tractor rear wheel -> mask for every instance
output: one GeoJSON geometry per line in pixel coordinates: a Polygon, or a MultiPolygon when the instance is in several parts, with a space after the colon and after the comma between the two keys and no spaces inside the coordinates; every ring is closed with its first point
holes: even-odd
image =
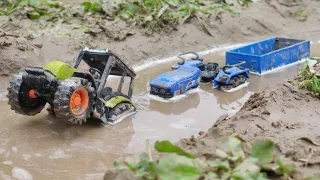
{"type": "Polygon", "coordinates": [[[41,112],[41,110],[45,107],[46,101],[40,98],[37,98],[34,94],[34,90],[23,82],[22,76],[27,73],[22,72],[18,74],[13,76],[13,78],[10,83],[8,90],[7,98],[9,99],[8,103],[15,112],[24,115],[33,116],[41,112]]]}
{"type": "Polygon", "coordinates": [[[72,78],[61,81],[54,96],[54,100],[53,107],[56,117],[60,118],[64,120],[70,124],[81,124],[85,123],[90,116],[93,108],[94,100],[94,88],[90,86],[89,82],[85,79],[76,77],[72,77],[72,78]]]}

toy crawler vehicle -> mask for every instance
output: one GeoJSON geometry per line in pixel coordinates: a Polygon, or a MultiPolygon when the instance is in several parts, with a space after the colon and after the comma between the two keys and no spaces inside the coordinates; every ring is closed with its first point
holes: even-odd
{"type": "Polygon", "coordinates": [[[20,114],[32,116],[40,113],[47,103],[51,105],[48,111],[65,121],[72,124],[82,124],[89,118],[94,117],[99,119],[106,123],[114,124],[133,114],[136,110],[130,99],[132,95],[133,84],[136,74],[114,54],[110,52],[85,49],[81,49],[77,55],[73,67],[59,61],[50,62],[42,68],[36,67],[31,67],[27,68],[22,72],[14,76],[7,91],[9,91],[7,96],[9,100],[8,104],[11,105],[11,109],[20,114]],[[109,75],[122,76],[117,90],[113,91],[110,87],[105,87],[109,75]],[[91,67],[88,73],[76,72],[79,65],[82,60],[91,67]],[[130,87],[126,94],[122,93],[122,88],[125,76],[130,77],[130,87]]]}
{"type": "Polygon", "coordinates": [[[203,63],[203,59],[196,53],[192,52],[189,52],[181,54],[177,57],[179,58],[183,61],[181,62],[179,62],[175,64],[175,65],[171,67],[172,70],[177,69],[182,66],[190,66],[200,68],[198,69],[203,70],[204,66],[203,63]],[[196,56],[190,59],[186,59],[182,57],[185,55],[191,55],[196,56]]]}
{"type": "Polygon", "coordinates": [[[218,74],[214,80],[214,84],[213,87],[216,88],[220,87],[220,90],[228,92],[230,92],[233,90],[235,91],[240,89],[247,84],[247,80],[249,77],[249,71],[236,65],[232,66],[224,66],[220,72],[218,74]]]}
{"type": "Polygon", "coordinates": [[[217,63],[209,62],[205,65],[204,66],[204,70],[202,71],[201,78],[200,82],[207,83],[208,83],[214,80],[214,79],[217,75],[219,72],[219,65],[217,63]]]}
{"type": "Polygon", "coordinates": [[[187,66],[183,65],[177,69],[169,72],[163,73],[158,76],[151,81],[150,85],[151,87],[150,94],[158,96],[167,99],[171,98],[178,95],[186,93],[190,89],[198,87],[201,72],[198,68],[190,66],[187,66]]]}

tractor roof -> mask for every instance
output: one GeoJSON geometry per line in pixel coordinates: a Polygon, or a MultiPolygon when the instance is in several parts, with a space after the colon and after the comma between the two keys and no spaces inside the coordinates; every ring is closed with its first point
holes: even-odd
{"type": "Polygon", "coordinates": [[[106,51],[96,50],[92,50],[84,49],[81,51],[82,55],[82,60],[84,60],[89,66],[97,69],[103,72],[105,68],[110,56],[113,56],[113,59],[115,63],[110,72],[110,75],[116,75],[121,76],[125,70],[126,74],[127,72],[126,76],[133,77],[133,79],[136,75],[134,71],[122,61],[119,57],[112,53],[105,50],[106,51]]]}

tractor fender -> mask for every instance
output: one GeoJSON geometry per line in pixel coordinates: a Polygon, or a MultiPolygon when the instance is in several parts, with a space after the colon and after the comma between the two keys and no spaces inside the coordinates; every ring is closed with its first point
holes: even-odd
{"type": "Polygon", "coordinates": [[[64,80],[70,78],[76,70],[76,69],[69,65],[63,62],[59,61],[52,61],[45,65],[43,69],[48,71],[52,73],[57,79],[64,80]]]}
{"type": "Polygon", "coordinates": [[[130,103],[134,106],[132,102],[130,101],[131,100],[123,96],[115,96],[108,100],[104,103],[106,107],[110,108],[114,108],[117,104],[124,102],[126,102],[130,103]]]}

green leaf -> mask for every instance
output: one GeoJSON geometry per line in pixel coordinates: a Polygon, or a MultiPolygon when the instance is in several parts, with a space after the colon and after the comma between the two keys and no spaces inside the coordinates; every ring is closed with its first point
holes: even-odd
{"type": "Polygon", "coordinates": [[[149,168],[152,173],[156,173],[157,168],[157,164],[154,162],[149,162],[148,164],[149,168]]]}
{"type": "Polygon", "coordinates": [[[114,161],[114,168],[117,169],[125,169],[126,167],[120,164],[118,161],[114,161]]]}
{"type": "Polygon", "coordinates": [[[84,2],[80,5],[83,6],[85,11],[89,11],[91,9],[92,3],[87,1],[84,2]]]}
{"type": "Polygon", "coordinates": [[[280,158],[278,158],[276,162],[279,166],[279,167],[275,172],[280,175],[287,175],[287,176],[291,174],[295,169],[295,165],[283,156],[280,156],[280,158]]]}
{"type": "Polygon", "coordinates": [[[25,6],[29,4],[29,0],[21,0],[19,4],[21,6],[25,6]]]}
{"type": "Polygon", "coordinates": [[[29,5],[35,7],[39,7],[41,2],[40,0],[29,0],[29,5]]]}
{"type": "Polygon", "coordinates": [[[210,166],[216,168],[216,169],[220,169],[228,171],[230,169],[229,162],[227,161],[223,161],[222,163],[222,161],[218,159],[209,163],[210,166]]]}
{"type": "Polygon", "coordinates": [[[61,7],[61,3],[55,1],[47,0],[43,2],[45,3],[43,4],[45,4],[52,8],[57,8],[61,7]]]}
{"type": "Polygon", "coordinates": [[[120,15],[123,19],[128,20],[130,18],[130,14],[128,12],[124,12],[120,15]]]}
{"type": "Polygon", "coordinates": [[[144,152],[140,154],[139,157],[141,161],[149,161],[149,158],[147,153],[144,152]]]}
{"type": "Polygon", "coordinates": [[[129,4],[125,7],[125,11],[129,12],[130,14],[134,15],[140,12],[141,11],[141,7],[138,6],[134,4],[129,4]]]}
{"type": "Polygon", "coordinates": [[[219,149],[216,149],[216,155],[221,158],[224,159],[228,158],[228,154],[225,152],[219,149]]]}
{"type": "Polygon", "coordinates": [[[184,156],[182,156],[174,154],[171,154],[166,157],[160,160],[158,173],[159,179],[169,180],[170,179],[176,179],[191,180],[198,179],[204,171],[205,170],[205,166],[203,163],[196,159],[191,159],[184,156]]]}
{"type": "Polygon", "coordinates": [[[172,6],[178,6],[180,2],[180,0],[166,0],[167,3],[172,6]]]}
{"type": "Polygon", "coordinates": [[[128,166],[130,170],[135,170],[137,166],[137,165],[133,158],[129,156],[125,158],[125,162],[127,166],[128,166]]]}
{"type": "Polygon", "coordinates": [[[260,175],[260,167],[255,164],[259,161],[255,158],[249,158],[247,159],[246,159],[233,170],[231,176],[232,177],[235,179],[239,179],[248,180],[253,179],[251,180],[257,179],[260,175]]]}
{"type": "Polygon", "coordinates": [[[90,11],[94,13],[98,12],[102,12],[103,11],[101,6],[98,2],[94,2],[96,3],[93,3],[90,10],[92,10],[90,11]]]}
{"type": "Polygon", "coordinates": [[[167,141],[160,141],[162,142],[157,141],[155,144],[155,149],[159,152],[176,153],[180,155],[187,156],[185,157],[191,158],[195,158],[192,154],[188,153],[179,147],[172,144],[171,142],[167,141]]]}
{"type": "Polygon", "coordinates": [[[257,179],[258,180],[270,180],[267,178],[267,174],[265,173],[260,173],[257,179]]]}
{"type": "Polygon", "coordinates": [[[165,5],[160,9],[158,14],[157,17],[158,18],[159,18],[166,12],[169,7],[167,4],[165,5]]]}
{"type": "Polygon", "coordinates": [[[261,166],[262,171],[267,172],[274,172],[279,168],[278,164],[274,163],[270,164],[266,164],[261,166]]]}
{"type": "Polygon", "coordinates": [[[300,89],[309,85],[312,83],[312,80],[308,80],[304,81],[301,85],[300,83],[298,87],[300,89]]]}
{"type": "Polygon", "coordinates": [[[121,165],[120,164],[118,161],[114,161],[114,167],[117,169],[119,169],[121,165]]]}
{"type": "Polygon", "coordinates": [[[309,57],[310,60],[314,60],[319,61],[320,59],[320,58],[314,57],[309,57]]]}
{"type": "Polygon", "coordinates": [[[230,172],[224,172],[221,177],[221,180],[229,180],[231,176],[230,172]]]}
{"type": "Polygon", "coordinates": [[[229,137],[229,139],[227,143],[228,145],[228,147],[232,153],[232,154],[236,160],[240,158],[243,159],[245,156],[244,152],[242,148],[242,145],[240,140],[234,137],[229,137]]]}
{"type": "Polygon", "coordinates": [[[37,12],[30,12],[29,14],[28,12],[28,17],[31,19],[40,19],[41,17],[41,15],[37,12]]]}
{"type": "Polygon", "coordinates": [[[212,180],[218,180],[219,179],[216,173],[212,172],[209,172],[208,175],[209,179],[212,180]]]}
{"type": "Polygon", "coordinates": [[[259,164],[265,164],[269,163],[273,160],[274,152],[274,145],[273,141],[269,140],[259,140],[254,143],[252,149],[251,157],[257,158],[259,164]]]}
{"type": "Polygon", "coordinates": [[[305,10],[300,10],[302,9],[295,11],[293,14],[293,15],[297,20],[304,21],[308,18],[308,15],[303,11],[305,10]]]}

